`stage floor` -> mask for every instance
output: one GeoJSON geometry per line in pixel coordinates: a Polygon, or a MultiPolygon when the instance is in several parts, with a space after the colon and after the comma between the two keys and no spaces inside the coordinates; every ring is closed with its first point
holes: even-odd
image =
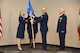
{"type": "MultiPolygon", "coordinates": [[[[60,51],[59,48],[59,46],[55,46],[47,45],[47,51],[43,50],[41,50],[42,46],[42,44],[37,44],[35,50],[34,48],[30,48],[29,45],[22,45],[23,51],[18,51],[17,46],[0,46],[0,51],[1,51],[5,53],[80,53],[80,49],[70,48],[65,48],[65,50],[64,51],[60,51]]],[[[0,52],[0,53],[1,53],[2,52],[0,52]]]]}
{"type": "Polygon", "coordinates": [[[4,53],[73,53],[70,51],[50,51],[38,50],[33,50],[31,51],[4,51],[4,53]]]}

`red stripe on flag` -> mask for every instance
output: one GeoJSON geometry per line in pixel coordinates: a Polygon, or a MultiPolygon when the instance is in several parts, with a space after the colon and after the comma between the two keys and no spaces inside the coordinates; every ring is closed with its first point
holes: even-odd
{"type": "Polygon", "coordinates": [[[0,30],[1,35],[2,34],[2,30],[0,30]]]}
{"type": "Polygon", "coordinates": [[[1,28],[2,27],[2,23],[0,23],[1,28]]]}
{"type": "Polygon", "coordinates": [[[1,14],[1,6],[0,9],[0,28],[1,26],[0,31],[1,37],[2,35],[2,21],[1,17],[2,19],[1,14]]]}
{"type": "Polygon", "coordinates": [[[2,23],[0,23],[1,28],[2,27],[2,23]]]}

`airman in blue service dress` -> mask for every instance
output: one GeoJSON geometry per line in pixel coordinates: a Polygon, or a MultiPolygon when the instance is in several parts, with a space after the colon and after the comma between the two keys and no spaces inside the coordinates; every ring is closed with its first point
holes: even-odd
{"type": "Polygon", "coordinates": [[[57,27],[57,31],[59,34],[60,46],[60,50],[64,50],[65,48],[65,41],[66,29],[67,20],[67,16],[64,14],[62,14],[59,18],[57,27]],[[63,31],[65,32],[62,32],[63,31]]]}
{"type": "Polygon", "coordinates": [[[38,19],[34,20],[34,24],[40,22],[40,29],[42,37],[42,50],[47,50],[47,44],[46,37],[48,29],[48,24],[47,26],[48,20],[48,15],[46,11],[43,15],[42,13],[42,16],[36,18],[38,19]]]}
{"type": "Polygon", "coordinates": [[[23,18],[20,14],[19,19],[19,23],[17,31],[17,33],[16,37],[19,38],[24,38],[24,34],[25,28],[25,21],[24,16],[23,18]]]}
{"type": "MultiPolygon", "coordinates": [[[[30,42],[30,48],[32,48],[33,47],[32,42],[32,34],[33,36],[32,31],[34,32],[34,40],[36,37],[36,35],[38,31],[38,24],[36,23],[37,24],[33,24],[33,30],[32,28],[30,20],[31,20],[29,15],[26,19],[28,19],[27,25],[27,29],[28,35],[30,42]]],[[[31,17],[34,19],[36,18],[31,17]]]]}

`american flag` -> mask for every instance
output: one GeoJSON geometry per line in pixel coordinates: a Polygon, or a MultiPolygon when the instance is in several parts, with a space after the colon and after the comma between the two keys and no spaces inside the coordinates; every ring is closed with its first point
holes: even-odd
{"type": "Polygon", "coordinates": [[[79,40],[80,42],[80,10],[79,8],[79,13],[78,24],[78,28],[79,40]]]}
{"type": "Polygon", "coordinates": [[[0,9],[0,39],[2,36],[2,23],[1,12],[1,7],[0,9]]]}

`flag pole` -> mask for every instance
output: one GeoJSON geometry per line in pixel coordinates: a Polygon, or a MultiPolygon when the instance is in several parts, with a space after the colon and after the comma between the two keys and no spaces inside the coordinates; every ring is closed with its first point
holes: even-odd
{"type": "MultiPolygon", "coordinates": [[[[33,14],[34,12],[34,10],[31,4],[30,0],[28,0],[28,7],[27,12],[28,10],[28,15],[30,15],[31,10],[33,14]]],[[[32,36],[33,48],[35,48],[35,44],[34,35],[33,23],[31,23],[32,31],[32,36]]]]}
{"type": "Polygon", "coordinates": [[[31,24],[32,28],[32,38],[33,44],[33,48],[35,48],[35,45],[34,34],[33,24],[31,24]]]}

